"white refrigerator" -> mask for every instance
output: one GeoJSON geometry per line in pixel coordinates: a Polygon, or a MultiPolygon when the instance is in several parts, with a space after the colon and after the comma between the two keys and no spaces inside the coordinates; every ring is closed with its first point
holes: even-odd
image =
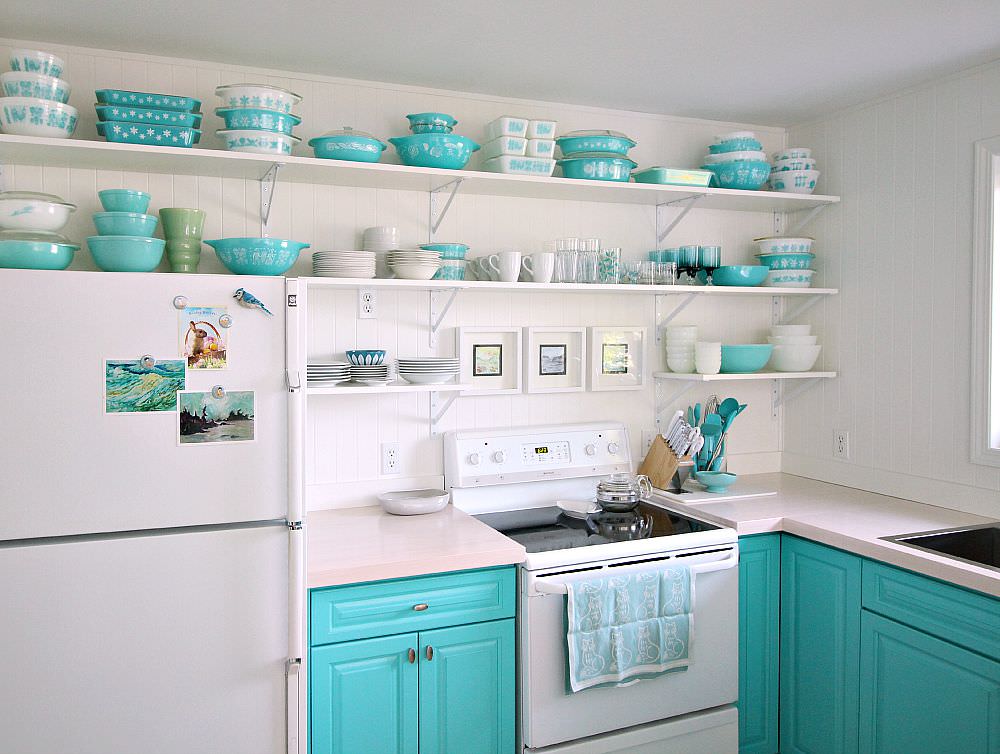
{"type": "Polygon", "coordinates": [[[0,385],[0,664],[0,750],[8,754],[212,753],[271,754],[299,749],[299,672],[302,655],[303,531],[296,445],[293,357],[286,355],[286,327],[292,327],[284,278],[2,270],[0,276],[4,316],[0,385]],[[159,366],[182,357],[185,308],[189,306],[225,307],[232,320],[223,335],[214,321],[226,354],[226,369],[184,369],[184,389],[222,398],[252,391],[252,423],[241,424],[240,435],[214,434],[211,441],[181,442],[177,410],[164,410],[162,375],[125,374],[126,390],[108,360],[159,366]],[[242,307],[232,296],[241,286],[274,313],[242,307]]]}

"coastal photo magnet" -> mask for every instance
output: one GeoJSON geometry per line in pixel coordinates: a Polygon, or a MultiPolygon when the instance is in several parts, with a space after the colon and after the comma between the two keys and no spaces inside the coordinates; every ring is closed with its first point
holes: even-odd
{"type": "Polygon", "coordinates": [[[176,404],[178,415],[178,445],[202,445],[253,441],[255,437],[255,395],[253,391],[224,391],[220,396],[211,391],[186,391],[177,393],[176,404]]]}
{"type": "Polygon", "coordinates": [[[229,330],[220,323],[228,319],[227,309],[223,307],[185,307],[179,314],[179,332],[180,352],[184,359],[189,370],[217,370],[226,369],[228,365],[228,346],[229,330]]]}
{"type": "Polygon", "coordinates": [[[104,401],[106,414],[130,414],[175,411],[177,406],[177,392],[185,389],[185,361],[177,359],[158,361],[149,356],[138,359],[104,361],[104,401]]]}

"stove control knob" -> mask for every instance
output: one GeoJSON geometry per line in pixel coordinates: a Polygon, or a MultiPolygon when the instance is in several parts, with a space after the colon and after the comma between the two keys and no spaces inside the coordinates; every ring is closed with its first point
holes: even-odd
{"type": "Polygon", "coordinates": [[[620,449],[620,445],[616,442],[612,442],[608,444],[608,450],[609,454],[614,455],[618,453],[620,449]]]}
{"type": "Polygon", "coordinates": [[[474,452],[468,456],[468,463],[471,465],[476,466],[480,464],[481,458],[480,453],[474,452]]]}
{"type": "Polygon", "coordinates": [[[589,456],[595,456],[597,449],[595,443],[590,443],[585,446],[585,453],[589,456]]]}
{"type": "Polygon", "coordinates": [[[503,450],[499,450],[494,452],[492,456],[492,460],[497,463],[503,463],[506,459],[506,454],[503,450]]]}

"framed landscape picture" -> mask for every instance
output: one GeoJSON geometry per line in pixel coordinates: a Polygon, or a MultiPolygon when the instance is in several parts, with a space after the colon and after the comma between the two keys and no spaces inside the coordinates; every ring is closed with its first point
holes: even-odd
{"type": "Polygon", "coordinates": [[[643,327],[627,326],[623,327],[590,327],[590,389],[595,391],[640,389],[645,384],[645,334],[647,330],[643,327]]]}
{"type": "Polygon", "coordinates": [[[586,328],[578,327],[555,326],[551,327],[524,327],[524,355],[526,392],[533,393],[572,392],[586,390],[585,368],[586,360],[586,328]]]}
{"type": "Polygon", "coordinates": [[[521,367],[520,363],[521,341],[521,329],[514,327],[462,327],[456,328],[456,347],[460,360],[460,381],[474,387],[464,394],[508,394],[521,392],[521,367]]]}

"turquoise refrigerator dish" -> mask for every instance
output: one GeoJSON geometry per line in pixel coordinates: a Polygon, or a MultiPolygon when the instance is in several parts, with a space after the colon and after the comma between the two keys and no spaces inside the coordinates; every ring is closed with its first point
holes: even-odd
{"type": "Polygon", "coordinates": [[[753,344],[727,345],[723,344],[721,348],[722,354],[721,373],[752,373],[760,371],[767,363],[771,356],[773,346],[769,344],[753,344]]]}
{"type": "Polygon", "coordinates": [[[557,145],[565,157],[576,156],[587,153],[605,153],[624,156],[632,147],[636,146],[636,142],[625,134],[620,132],[608,130],[579,130],[566,133],[555,139],[557,145]]]}
{"type": "Polygon", "coordinates": [[[759,190],[767,181],[772,167],[767,161],[734,161],[701,166],[703,170],[713,171],[716,185],[724,189],[759,190]]]}
{"type": "Polygon", "coordinates": [[[389,139],[396,149],[403,164],[416,167],[435,168],[458,170],[466,166],[472,154],[480,148],[478,144],[469,138],[455,134],[435,133],[424,133],[398,137],[393,137],[389,139]]]}
{"type": "Polygon", "coordinates": [[[101,270],[111,272],[150,272],[156,269],[163,255],[165,244],[163,239],[135,236],[120,236],[101,235],[88,237],[87,244],[95,263],[101,270]]]}
{"type": "Polygon", "coordinates": [[[115,121],[121,123],[131,123],[176,126],[198,129],[202,120],[203,114],[178,111],[143,108],[124,107],[115,105],[106,105],[96,104],[95,108],[100,121],[115,121]]]}
{"type": "Polygon", "coordinates": [[[631,172],[636,166],[635,162],[626,157],[604,153],[588,153],[556,160],[561,169],[564,177],[572,179],[585,179],[621,182],[628,182],[631,172]]]}
{"type": "Polygon", "coordinates": [[[225,125],[225,129],[231,130],[250,129],[286,134],[292,134],[293,128],[301,124],[301,118],[294,114],[278,110],[249,107],[222,107],[215,110],[215,114],[223,118],[225,125]]]}
{"type": "Polygon", "coordinates": [[[315,157],[323,159],[330,159],[371,163],[378,162],[387,146],[385,143],[368,133],[345,126],[341,129],[328,132],[322,135],[309,140],[308,145],[313,148],[315,157]]]}
{"type": "Polygon", "coordinates": [[[200,141],[201,131],[190,127],[163,125],[157,125],[111,121],[103,121],[96,124],[97,132],[109,142],[152,145],[157,146],[171,146],[181,148],[189,148],[200,141]]]}
{"type": "Polygon", "coordinates": [[[73,259],[74,254],[80,247],[58,233],[42,231],[28,231],[6,230],[0,232],[0,268],[52,270],[62,270],[69,266],[73,259]]]}
{"type": "Polygon", "coordinates": [[[238,275],[255,275],[274,276],[281,275],[295,264],[301,250],[309,248],[310,244],[285,239],[250,237],[236,237],[224,239],[206,240],[203,242],[212,247],[222,264],[231,272],[238,275]]]}
{"type": "Polygon", "coordinates": [[[691,170],[670,168],[659,166],[655,166],[631,172],[634,182],[664,185],[685,185],[705,187],[709,186],[714,174],[711,170],[691,170]]]}
{"type": "Polygon", "coordinates": [[[201,106],[201,101],[195,98],[183,96],[112,89],[100,89],[95,91],[96,98],[99,104],[120,105],[131,107],[140,107],[164,110],[172,110],[196,113],[200,112],[201,106]]]}

